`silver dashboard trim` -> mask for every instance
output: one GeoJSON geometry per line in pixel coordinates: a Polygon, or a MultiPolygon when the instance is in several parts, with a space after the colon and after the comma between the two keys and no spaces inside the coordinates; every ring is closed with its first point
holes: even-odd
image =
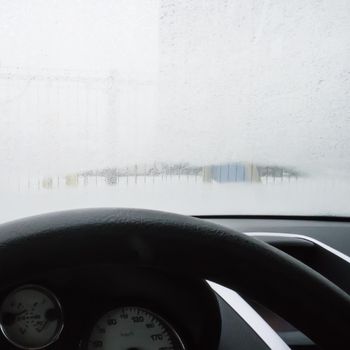
{"type": "Polygon", "coordinates": [[[290,350],[290,348],[280,337],[268,324],[237,292],[211,281],[207,281],[211,288],[239,314],[241,318],[245,321],[270,349],[275,350],[290,350]]]}
{"type": "Polygon", "coordinates": [[[308,236],[299,234],[284,233],[268,232],[243,232],[246,234],[250,236],[257,237],[259,236],[276,237],[299,238],[313,243],[326,250],[342,259],[347,262],[350,263],[350,257],[347,255],[341,252],[318,240],[308,236]]]}
{"type": "MultiPolygon", "coordinates": [[[[237,312],[250,326],[256,333],[266,344],[271,350],[290,350],[290,348],[282,339],[259,314],[236,292],[230,289],[213,282],[207,281],[211,288],[237,312]]],[[[302,239],[311,242],[333,254],[350,264],[350,257],[334,248],[314,238],[300,234],[268,232],[244,232],[244,234],[255,237],[263,236],[270,237],[282,237],[302,239]]]]}

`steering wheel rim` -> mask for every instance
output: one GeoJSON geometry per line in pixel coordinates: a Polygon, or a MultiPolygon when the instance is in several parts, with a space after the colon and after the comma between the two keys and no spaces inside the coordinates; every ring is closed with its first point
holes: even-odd
{"type": "Polygon", "coordinates": [[[210,280],[235,290],[259,302],[286,319],[323,348],[343,348],[350,343],[350,296],[331,282],[299,261],[267,244],[222,226],[191,217],[156,211],[136,209],[119,209],[103,208],[68,211],[41,215],[27,218],[0,225],[0,279],[4,285],[31,272],[89,264],[102,263],[127,264],[154,268],[192,275],[198,278],[210,280]]]}

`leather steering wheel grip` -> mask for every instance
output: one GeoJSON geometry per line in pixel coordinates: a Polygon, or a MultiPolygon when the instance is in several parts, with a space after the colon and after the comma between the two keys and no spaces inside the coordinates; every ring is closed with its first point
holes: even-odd
{"type": "Polygon", "coordinates": [[[106,263],[135,265],[176,272],[203,279],[208,279],[233,289],[271,309],[294,325],[323,348],[336,349],[350,348],[350,296],[318,273],[292,257],[265,243],[227,228],[195,218],[175,214],[149,210],[100,208],[68,211],[35,216],[0,225],[0,275],[1,287],[34,273],[47,271],[51,269],[106,263]]]}

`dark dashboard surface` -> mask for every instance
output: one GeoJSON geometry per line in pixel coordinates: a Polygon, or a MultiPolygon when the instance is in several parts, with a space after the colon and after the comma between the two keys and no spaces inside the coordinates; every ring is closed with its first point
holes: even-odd
{"type": "MultiPolygon", "coordinates": [[[[250,234],[260,233],[254,237],[273,245],[296,258],[320,273],[348,293],[350,292],[350,268],[349,260],[345,261],[332,253],[297,236],[306,236],[312,238],[350,257],[350,221],[343,218],[339,221],[332,218],[319,219],[303,218],[275,218],[269,217],[265,218],[239,217],[215,217],[211,218],[205,217],[204,219],[224,226],[250,234]],[[290,234],[295,235],[295,239],[291,238],[290,234]]],[[[250,301],[251,304],[255,309],[288,344],[293,349],[319,349],[308,338],[280,317],[262,306],[250,301]]]]}
{"type": "MultiPolygon", "coordinates": [[[[21,279],[10,285],[4,286],[0,292],[0,297],[3,301],[9,293],[19,286],[28,284],[36,284],[49,289],[57,296],[63,307],[64,319],[64,327],[60,339],[45,349],[71,349],[88,350],[87,342],[93,326],[101,315],[117,307],[138,306],[154,312],[164,318],[178,333],[185,345],[186,350],[197,349],[206,350],[253,349],[265,349],[269,348],[256,330],[235,310],[220,295],[215,293],[205,281],[194,279],[189,276],[181,276],[163,271],[132,267],[111,265],[101,266],[92,265],[78,267],[74,269],[48,271],[42,275],[37,275],[34,270],[25,280],[21,279]]],[[[266,233],[266,237],[262,236],[256,238],[265,240],[269,233],[287,233],[312,237],[350,256],[350,222],[345,221],[261,218],[235,217],[205,217],[204,219],[243,232],[253,232],[266,233]]],[[[266,242],[277,247],[282,241],[281,250],[295,257],[322,274],[344,289],[350,286],[348,265],[340,266],[335,258],[328,255],[327,260],[310,244],[300,244],[293,241],[284,241],[280,239],[276,241],[266,242]]],[[[298,331],[277,316],[246,298],[249,303],[285,341],[292,336],[293,340],[287,344],[293,349],[304,349],[313,350],[317,348],[298,331]]],[[[17,350],[0,334],[0,349],[17,350]]]]}
{"type": "Polygon", "coordinates": [[[318,240],[332,247],[349,256],[350,256],[350,219],[347,220],[342,218],[338,222],[336,218],[313,219],[304,219],[301,217],[286,219],[282,219],[273,217],[228,217],[222,216],[224,217],[201,217],[204,219],[243,232],[265,232],[288,233],[299,234],[309,236],[318,240]]]}

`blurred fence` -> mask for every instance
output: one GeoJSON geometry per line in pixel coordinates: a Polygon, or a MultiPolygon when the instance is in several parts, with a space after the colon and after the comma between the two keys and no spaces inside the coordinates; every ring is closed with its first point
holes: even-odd
{"type": "MultiPolygon", "coordinates": [[[[90,72],[42,70],[36,72],[15,68],[0,67],[0,110],[1,126],[9,128],[9,132],[15,132],[20,124],[29,128],[24,133],[50,123],[57,128],[57,138],[68,133],[72,140],[76,140],[75,130],[85,128],[87,133],[91,130],[100,135],[104,135],[105,149],[113,152],[113,148],[109,147],[111,140],[120,139],[121,145],[123,140],[131,137],[136,140],[142,138],[144,118],[144,113],[153,114],[151,103],[146,112],[142,103],[135,106],[132,112],[133,118],[131,127],[133,135],[126,135],[122,127],[126,117],[131,124],[128,110],[120,103],[131,100],[136,101],[140,98],[152,99],[155,85],[153,81],[136,81],[119,79],[117,72],[90,72]],[[30,114],[30,123],[26,123],[30,114]],[[13,131],[10,125],[15,125],[13,131]]],[[[175,183],[196,183],[200,182],[208,184],[249,183],[271,184],[296,182],[300,175],[292,169],[258,165],[246,162],[227,162],[229,163],[201,166],[192,166],[188,164],[178,164],[156,163],[150,165],[140,164],[122,168],[93,169],[88,171],[58,176],[40,176],[41,169],[34,175],[28,175],[26,171],[14,169],[13,175],[0,174],[0,188],[10,188],[22,191],[34,191],[55,189],[112,186],[128,186],[149,183],[158,184],[175,183]]],[[[10,153],[16,154],[16,145],[9,145],[10,153]]],[[[68,142],[69,136],[62,140],[54,140],[54,142],[68,142]]],[[[50,169],[45,167],[45,174],[50,173],[50,169]]],[[[113,160],[113,153],[107,157],[113,160]]]]}
{"type": "Polygon", "coordinates": [[[3,179],[0,187],[15,188],[19,191],[34,191],[69,188],[89,188],[108,187],[142,186],[146,184],[163,185],[170,184],[174,185],[179,184],[218,184],[218,185],[239,183],[269,185],[289,183],[296,183],[301,176],[294,171],[289,169],[276,167],[258,166],[247,163],[230,163],[230,164],[195,167],[167,166],[166,168],[152,167],[143,165],[141,166],[135,165],[128,168],[111,168],[61,176],[31,177],[22,177],[14,179],[3,179]]]}

